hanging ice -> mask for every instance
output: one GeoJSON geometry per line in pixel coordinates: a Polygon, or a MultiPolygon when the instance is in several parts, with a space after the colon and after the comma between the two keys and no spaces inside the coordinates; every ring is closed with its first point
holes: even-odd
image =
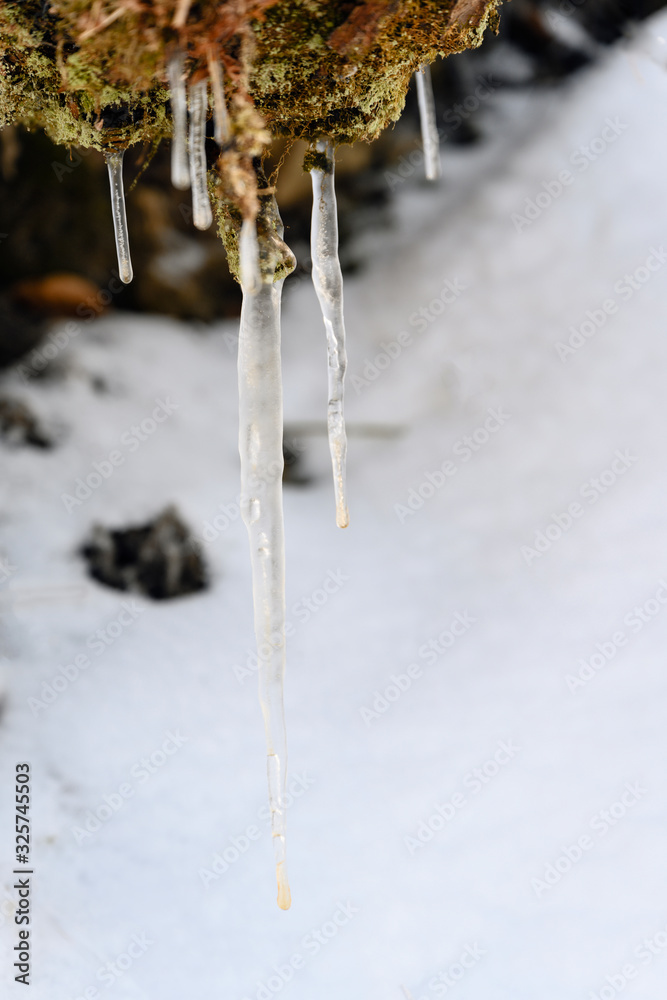
{"type": "Polygon", "coordinates": [[[338,253],[338,234],[337,211],[334,182],[334,153],[332,144],[318,142],[315,149],[326,158],[326,164],[312,169],[313,203],[311,235],[312,278],[321,309],[327,337],[328,363],[328,433],[333,469],[337,525],[342,528],[347,527],[349,519],[346,495],[346,458],[347,444],[344,417],[344,380],[346,368],[345,330],[343,312],[343,285],[338,253]]]}
{"type": "Polygon", "coordinates": [[[122,171],[124,151],[113,150],[105,154],[110,183],[113,221],[117,254],[119,273],[121,280],[125,283],[130,283],[133,276],[132,266],[130,256],[122,171]]]}
{"type": "Polygon", "coordinates": [[[214,137],[217,144],[221,146],[230,139],[231,132],[224,90],[223,69],[220,60],[216,58],[212,50],[208,52],[208,64],[213,100],[214,126],[214,137]]]}
{"type": "Polygon", "coordinates": [[[205,139],[206,117],[208,105],[208,88],[207,79],[189,85],[189,110],[190,114],[188,147],[189,151],[190,175],[192,188],[193,220],[195,226],[202,231],[208,229],[212,222],[212,214],[207,187],[207,171],[205,147],[205,139]]]}
{"type": "Polygon", "coordinates": [[[415,74],[417,90],[425,165],[425,175],[428,180],[437,180],[441,174],[439,146],[433,91],[430,67],[426,65],[422,65],[415,74]]]}
{"type": "MultiPolygon", "coordinates": [[[[269,797],[278,889],[278,906],[287,910],[291,902],[286,865],[285,822],[285,794],[287,751],[283,699],[285,664],[285,569],[282,500],[282,476],[283,466],[282,433],[283,424],[280,346],[280,314],[283,279],[274,282],[275,267],[266,257],[267,243],[262,242],[263,268],[259,274],[255,225],[251,221],[240,246],[243,299],[240,327],[238,363],[239,391],[239,447],[241,458],[241,498],[242,514],[249,533],[252,569],[255,630],[260,659],[259,691],[266,736],[269,797]],[[259,277],[259,283],[250,286],[246,283],[248,274],[253,282],[259,277]]],[[[282,240],[282,223],[275,207],[273,231],[282,240]]]]}
{"type": "Polygon", "coordinates": [[[186,133],[187,113],[186,90],[184,75],[184,58],[182,52],[178,51],[168,60],[167,69],[172,113],[173,131],[171,153],[171,177],[173,186],[184,191],[190,186],[190,176],[187,153],[186,133]]]}

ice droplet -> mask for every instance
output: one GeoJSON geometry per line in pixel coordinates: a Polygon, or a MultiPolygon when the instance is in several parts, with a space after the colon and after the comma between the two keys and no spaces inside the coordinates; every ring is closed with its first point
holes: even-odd
{"type": "Polygon", "coordinates": [[[178,51],[168,60],[167,69],[173,125],[173,131],[171,153],[171,177],[173,186],[180,190],[184,190],[190,187],[190,175],[188,163],[186,135],[187,115],[186,89],[184,75],[184,58],[182,52],[178,51]]]}
{"type": "Polygon", "coordinates": [[[119,273],[121,280],[126,284],[131,282],[133,274],[129,248],[129,243],[122,172],[124,151],[120,150],[113,150],[104,154],[109,174],[113,220],[119,273]]]}
{"type": "Polygon", "coordinates": [[[441,175],[438,132],[437,131],[435,107],[430,66],[422,64],[415,75],[417,90],[425,165],[425,175],[428,180],[437,180],[441,175]]]}
{"type": "Polygon", "coordinates": [[[337,525],[342,528],[347,527],[349,520],[346,492],[346,462],[347,444],[344,415],[344,378],[347,365],[343,308],[343,282],[338,253],[338,234],[337,211],[334,181],[334,151],[332,145],[322,141],[316,144],[316,150],[326,156],[326,168],[314,167],[311,171],[313,198],[311,234],[312,279],[321,309],[327,337],[328,369],[328,407],[327,420],[329,441],[333,470],[337,525]]]}
{"type": "Polygon", "coordinates": [[[193,218],[194,225],[201,230],[207,230],[213,221],[207,186],[207,171],[205,145],[206,116],[208,105],[208,88],[207,79],[189,85],[189,110],[190,116],[188,145],[189,151],[190,177],[192,188],[193,218]]]}

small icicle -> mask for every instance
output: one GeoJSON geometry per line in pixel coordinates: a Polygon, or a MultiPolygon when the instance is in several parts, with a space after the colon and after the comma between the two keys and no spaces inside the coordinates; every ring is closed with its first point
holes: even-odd
{"type": "Polygon", "coordinates": [[[346,492],[346,461],[347,443],[344,416],[344,380],[347,362],[345,344],[345,331],[343,311],[343,283],[338,254],[338,234],[337,209],[334,182],[334,150],[331,144],[321,141],[316,144],[316,151],[326,156],[326,168],[314,167],[311,171],[313,198],[311,235],[312,278],[321,309],[327,337],[328,357],[328,433],[333,469],[337,525],[342,528],[347,527],[349,520],[346,492]]]}
{"type": "Polygon", "coordinates": [[[168,61],[167,68],[172,113],[173,131],[171,153],[171,177],[173,186],[182,191],[190,187],[190,175],[188,163],[186,135],[187,115],[186,89],[184,75],[184,58],[182,53],[179,49],[168,61]]]}
{"type": "Polygon", "coordinates": [[[104,154],[109,174],[113,220],[119,272],[120,279],[126,284],[131,282],[133,273],[130,255],[122,171],[124,151],[120,150],[113,150],[104,154]]]}
{"type": "MultiPolygon", "coordinates": [[[[262,271],[258,263],[258,240],[254,221],[249,221],[239,249],[243,297],[240,327],[238,363],[239,393],[239,447],[241,459],[241,504],[243,518],[248,530],[251,552],[255,630],[258,649],[262,651],[259,674],[259,692],[266,734],[269,798],[278,890],[278,905],[283,909],[290,908],[291,900],[286,867],[285,804],[287,749],[283,702],[283,687],[285,668],[285,567],[282,501],[283,423],[280,342],[280,315],[283,278],[274,282],[277,258],[272,257],[272,250],[286,247],[282,242],[283,228],[274,199],[262,198],[265,230],[262,236],[262,271]]],[[[281,272],[294,268],[292,256],[281,272]]]]}
{"type": "Polygon", "coordinates": [[[195,226],[202,231],[208,229],[212,222],[212,214],[207,187],[207,171],[205,147],[205,133],[208,102],[208,88],[207,79],[189,85],[189,110],[190,114],[188,147],[189,151],[190,175],[192,188],[193,220],[195,226]]]}
{"type": "Polygon", "coordinates": [[[428,180],[437,180],[441,175],[441,171],[438,134],[437,129],[435,107],[430,66],[423,64],[415,74],[417,88],[425,166],[425,175],[428,180]]]}
{"type": "Polygon", "coordinates": [[[223,69],[220,60],[216,58],[213,50],[210,46],[207,52],[207,59],[213,99],[214,127],[214,139],[220,148],[231,138],[231,131],[228,111],[226,103],[224,90],[223,69]]]}

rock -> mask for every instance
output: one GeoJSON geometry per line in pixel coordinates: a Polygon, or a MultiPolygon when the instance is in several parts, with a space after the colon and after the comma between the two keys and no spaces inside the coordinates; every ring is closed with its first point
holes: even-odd
{"type": "Polygon", "coordinates": [[[88,563],[90,575],[98,581],[116,589],[137,592],[158,600],[180,596],[204,589],[208,586],[208,575],[200,549],[173,506],[169,506],[152,521],[144,525],[122,529],[111,529],[98,525],[94,527],[90,541],[83,546],[82,554],[88,563]]]}
{"type": "Polygon", "coordinates": [[[0,300],[0,368],[8,367],[39,344],[45,334],[46,328],[44,320],[40,317],[17,305],[6,295],[1,295],[0,300]]]}
{"type": "Polygon", "coordinates": [[[27,405],[17,400],[9,398],[0,398],[0,437],[12,446],[29,445],[46,449],[52,447],[53,442],[44,431],[39,422],[27,405]]]}
{"type": "Polygon", "coordinates": [[[283,457],[284,461],[283,482],[295,486],[304,486],[308,485],[312,482],[312,478],[303,472],[303,463],[302,459],[303,451],[303,445],[295,438],[288,439],[286,437],[283,442],[283,457]]]}

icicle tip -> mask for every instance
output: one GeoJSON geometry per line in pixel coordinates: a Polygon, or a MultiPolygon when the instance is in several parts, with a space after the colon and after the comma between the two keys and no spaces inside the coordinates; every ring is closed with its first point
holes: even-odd
{"type": "Polygon", "coordinates": [[[286,871],[285,862],[282,861],[277,864],[276,869],[278,892],[277,900],[279,908],[286,910],[290,909],[291,905],[291,894],[286,871]]]}

